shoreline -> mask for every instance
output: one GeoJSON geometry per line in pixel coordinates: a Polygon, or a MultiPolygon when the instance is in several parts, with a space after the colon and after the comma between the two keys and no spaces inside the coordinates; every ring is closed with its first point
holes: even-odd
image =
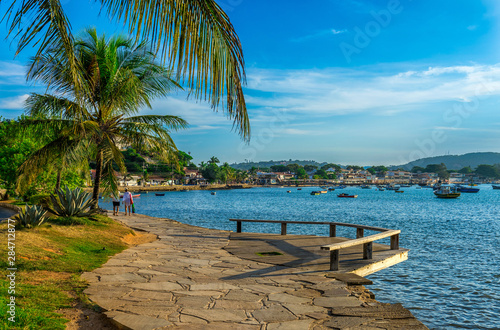
{"type": "Polygon", "coordinates": [[[297,329],[307,329],[313,326],[317,329],[343,328],[347,326],[363,328],[383,324],[409,326],[415,329],[428,329],[400,304],[386,304],[376,301],[374,294],[362,285],[351,285],[326,276],[328,272],[319,272],[312,274],[307,272],[295,273],[293,267],[284,267],[241,259],[225,250],[229,240],[230,231],[216,230],[185,224],[171,219],[135,214],[129,218],[122,215],[109,217],[133,229],[146,231],[159,237],[157,241],[132,247],[109,259],[103,267],[81,276],[91,282],[85,293],[95,302],[106,310],[105,314],[121,326],[134,328],[134,324],[151,324],[150,328],[168,326],[189,329],[231,329],[235,326],[250,329],[293,327],[297,329]],[[144,300],[150,308],[138,308],[137,303],[144,300]],[[170,298],[156,301],[154,295],[170,298]],[[135,300],[134,304],[127,300],[135,300]]]}

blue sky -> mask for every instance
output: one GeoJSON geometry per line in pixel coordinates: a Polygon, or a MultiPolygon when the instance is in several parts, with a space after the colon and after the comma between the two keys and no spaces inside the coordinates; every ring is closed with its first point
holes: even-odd
{"type": "MultiPolygon", "coordinates": [[[[143,112],[181,115],[191,124],[190,130],[172,134],[180,150],[191,152],[197,163],[216,155],[223,161],[307,159],[357,165],[400,164],[423,157],[481,151],[500,151],[500,34],[500,5],[496,1],[444,0],[439,1],[421,0],[352,1],[328,0],[305,1],[291,0],[218,0],[231,19],[241,39],[246,60],[247,82],[245,92],[252,130],[252,141],[248,146],[231,130],[232,124],[222,113],[213,113],[208,104],[186,99],[185,94],[177,93],[166,99],[156,100],[153,109],[143,112]]],[[[25,85],[23,65],[30,54],[29,50],[14,59],[14,45],[2,40],[0,59],[0,117],[13,118],[22,113],[22,102],[30,91],[43,91],[42,86],[25,85]]],[[[110,22],[104,15],[99,16],[99,7],[90,0],[65,0],[64,4],[75,32],[92,25],[109,34],[121,32],[124,26],[110,22]]],[[[0,31],[5,37],[5,24],[0,27],[0,31]]]]}

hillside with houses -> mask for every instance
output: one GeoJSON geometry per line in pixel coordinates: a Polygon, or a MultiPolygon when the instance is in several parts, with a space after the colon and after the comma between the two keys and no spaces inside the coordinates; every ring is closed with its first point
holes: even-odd
{"type": "Polygon", "coordinates": [[[301,163],[279,162],[268,167],[251,167],[245,170],[226,163],[220,164],[219,159],[215,156],[197,165],[192,162],[193,156],[179,150],[176,162],[167,164],[160,162],[152,157],[143,155],[130,148],[123,151],[128,172],[124,173],[114,172],[121,186],[142,186],[193,185],[202,186],[214,184],[284,185],[310,185],[343,184],[350,185],[373,184],[413,184],[430,185],[438,183],[474,183],[491,182],[500,179],[500,165],[492,165],[482,164],[475,167],[466,166],[458,170],[448,168],[444,163],[427,165],[426,167],[414,166],[410,170],[388,168],[382,165],[378,166],[364,167],[354,165],[344,166],[332,163],[322,163],[303,161],[301,163]]]}

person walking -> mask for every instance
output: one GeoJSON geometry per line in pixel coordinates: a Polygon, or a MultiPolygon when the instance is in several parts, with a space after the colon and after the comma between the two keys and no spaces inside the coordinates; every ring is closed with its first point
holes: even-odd
{"type": "Polygon", "coordinates": [[[119,196],[118,197],[116,193],[113,193],[112,196],[113,211],[113,215],[118,215],[120,203],[119,196]]]}
{"type": "Polygon", "coordinates": [[[127,209],[128,211],[128,215],[131,216],[131,206],[133,202],[132,196],[130,192],[129,193],[128,188],[126,188],[123,197],[123,202],[125,206],[125,217],[127,214],[127,209]]]}

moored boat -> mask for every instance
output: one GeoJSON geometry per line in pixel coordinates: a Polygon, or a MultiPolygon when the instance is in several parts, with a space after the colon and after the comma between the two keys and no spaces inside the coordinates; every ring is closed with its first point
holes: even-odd
{"type": "Polygon", "coordinates": [[[359,196],[357,195],[350,195],[346,193],[340,193],[342,194],[338,194],[337,197],[344,198],[356,198],[359,196]]]}
{"type": "Polygon", "coordinates": [[[438,198],[452,199],[450,198],[458,198],[461,194],[462,193],[458,192],[456,188],[447,186],[443,186],[433,192],[438,198]]]}
{"type": "Polygon", "coordinates": [[[329,191],[327,190],[323,190],[319,191],[321,194],[325,194],[329,191]]]}
{"type": "Polygon", "coordinates": [[[479,192],[480,189],[479,188],[475,188],[468,186],[458,186],[457,189],[457,191],[467,193],[475,193],[479,192]]]}
{"type": "Polygon", "coordinates": [[[500,185],[492,185],[492,188],[495,189],[500,189],[500,185]]]}
{"type": "Polygon", "coordinates": [[[395,190],[395,193],[404,193],[404,191],[402,190],[395,190]]]}
{"type": "Polygon", "coordinates": [[[216,195],[216,193],[217,192],[213,191],[212,190],[211,195],[216,195]]]}
{"type": "Polygon", "coordinates": [[[166,194],[164,193],[155,193],[156,196],[163,196],[166,194]]]}
{"type": "Polygon", "coordinates": [[[319,195],[322,193],[319,191],[313,191],[309,194],[314,195],[319,195]]]}

